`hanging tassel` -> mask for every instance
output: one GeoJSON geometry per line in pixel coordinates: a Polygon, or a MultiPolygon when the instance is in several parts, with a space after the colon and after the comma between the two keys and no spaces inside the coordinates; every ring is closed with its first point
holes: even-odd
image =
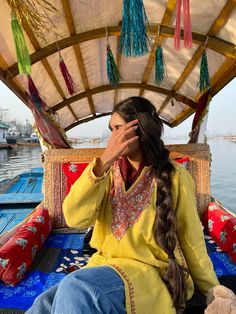
{"type": "Polygon", "coordinates": [[[165,74],[165,70],[163,54],[162,48],[160,44],[159,44],[156,49],[155,67],[155,83],[158,85],[162,84],[160,83],[164,80],[165,74]]]}
{"type": "Polygon", "coordinates": [[[125,57],[134,56],[140,56],[144,55],[148,53],[148,37],[146,31],[147,16],[146,15],[143,0],[123,0],[123,11],[121,32],[120,41],[120,52],[124,54],[125,57]]]}
{"type": "Polygon", "coordinates": [[[181,26],[180,28],[181,22],[181,10],[182,4],[183,2],[184,20],[184,44],[185,48],[192,48],[192,35],[190,17],[190,11],[189,0],[177,0],[176,20],[176,23],[174,37],[174,46],[176,50],[180,50],[180,38],[181,26]]]}
{"type": "Polygon", "coordinates": [[[72,78],[64,61],[59,51],[59,55],[60,61],[59,63],[61,72],[65,81],[68,91],[70,94],[71,95],[75,94],[76,90],[76,87],[74,82],[72,78]]]}
{"type": "Polygon", "coordinates": [[[107,72],[107,76],[110,84],[114,87],[116,87],[119,83],[120,77],[119,72],[115,63],[112,51],[110,47],[109,37],[108,33],[108,29],[106,26],[106,35],[107,49],[106,58],[107,72]]]}
{"type": "Polygon", "coordinates": [[[47,110],[47,106],[45,102],[42,99],[37,88],[36,87],[30,75],[28,75],[28,90],[31,98],[34,104],[37,108],[37,109],[41,111],[42,109],[46,111],[47,110]]]}
{"type": "Polygon", "coordinates": [[[120,78],[118,70],[116,65],[114,59],[112,51],[110,47],[110,45],[108,45],[107,48],[106,60],[107,68],[107,73],[108,79],[110,83],[113,87],[115,87],[119,84],[119,80],[120,78]]]}
{"type": "Polygon", "coordinates": [[[190,11],[189,0],[183,0],[184,19],[184,44],[185,48],[187,48],[191,49],[192,47],[192,35],[191,26],[190,15],[190,11]]]}
{"type": "Polygon", "coordinates": [[[210,80],[208,66],[206,51],[204,50],[203,54],[202,55],[200,67],[200,78],[199,83],[200,91],[203,92],[206,90],[208,90],[210,87],[210,80]]]}
{"type": "Polygon", "coordinates": [[[27,48],[23,32],[20,24],[16,17],[12,14],[11,24],[14,40],[17,58],[18,64],[19,73],[22,74],[29,74],[31,71],[31,63],[29,55],[28,48],[27,48]]]}
{"type": "Polygon", "coordinates": [[[180,28],[181,16],[181,12],[182,0],[177,0],[177,4],[176,17],[176,23],[174,37],[174,45],[176,50],[179,50],[180,48],[180,28]]]}

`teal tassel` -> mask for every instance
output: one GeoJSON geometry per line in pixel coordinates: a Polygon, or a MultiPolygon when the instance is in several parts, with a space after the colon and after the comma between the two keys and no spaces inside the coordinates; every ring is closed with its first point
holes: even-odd
{"type": "Polygon", "coordinates": [[[120,42],[120,46],[119,48],[121,53],[123,53],[125,57],[134,56],[140,56],[144,55],[148,53],[148,37],[146,31],[147,15],[146,17],[145,9],[143,4],[143,0],[123,0],[122,26],[121,31],[120,42]]]}
{"type": "Polygon", "coordinates": [[[16,52],[18,64],[19,74],[23,74],[21,73],[30,74],[31,70],[31,63],[29,54],[22,29],[20,24],[17,19],[13,14],[12,16],[11,25],[14,39],[16,52]]]}
{"type": "Polygon", "coordinates": [[[199,83],[201,93],[210,88],[210,80],[208,66],[206,51],[204,49],[204,51],[202,55],[201,63],[200,68],[200,81],[199,83]]]}
{"type": "Polygon", "coordinates": [[[165,67],[164,62],[163,53],[161,45],[158,45],[156,49],[155,67],[155,83],[158,85],[162,84],[160,83],[164,80],[165,74],[165,67]]]}
{"type": "Polygon", "coordinates": [[[119,84],[119,80],[120,78],[118,70],[114,60],[113,54],[111,49],[109,45],[107,48],[106,60],[107,66],[107,73],[108,79],[110,83],[113,87],[115,87],[119,84]]]}

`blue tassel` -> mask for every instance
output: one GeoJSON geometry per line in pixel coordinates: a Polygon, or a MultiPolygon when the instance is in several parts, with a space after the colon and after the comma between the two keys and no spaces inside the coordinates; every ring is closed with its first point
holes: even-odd
{"type": "Polygon", "coordinates": [[[120,78],[118,70],[114,60],[113,54],[111,49],[109,45],[107,48],[106,60],[107,66],[107,73],[108,79],[110,83],[113,87],[115,87],[119,84],[119,80],[120,78]]]}
{"type": "Polygon", "coordinates": [[[148,53],[148,37],[146,31],[146,23],[148,22],[143,3],[143,0],[123,0],[122,26],[121,31],[120,42],[120,46],[119,48],[121,53],[123,53],[125,57],[134,56],[132,57],[140,56],[144,55],[148,53]]]}
{"type": "Polygon", "coordinates": [[[165,75],[165,68],[163,56],[163,53],[161,45],[158,45],[156,49],[155,67],[155,83],[159,86],[164,79],[165,75]]]}
{"type": "Polygon", "coordinates": [[[210,87],[210,80],[208,66],[206,51],[204,50],[203,54],[202,55],[201,63],[200,68],[200,78],[199,83],[200,87],[200,91],[203,92],[206,90],[208,90],[210,87]]]}

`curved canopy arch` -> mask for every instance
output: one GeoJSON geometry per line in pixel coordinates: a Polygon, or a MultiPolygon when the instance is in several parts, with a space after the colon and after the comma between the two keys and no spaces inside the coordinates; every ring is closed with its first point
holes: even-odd
{"type": "MultiPolygon", "coordinates": [[[[160,103],[158,111],[166,124],[174,126],[179,124],[196,111],[198,101],[201,95],[198,90],[197,84],[199,72],[199,66],[202,53],[205,48],[207,52],[213,96],[231,80],[236,76],[236,19],[235,0],[191,2],[191,14],[193,45],[191,50],[183,49],[179,51],[174,51],[173,44],[175,9],[177,0],[153,1],[145,0],[146,11],[151,23],[147,30],[154,44],[147,56],[133,60],[123,58],[118,52],[122,6],[122,1],[115,0],[103,1],[101,5],[91,1],[90,8],[81,0],[74,2],[67,0],[51,0],[52,4],[57,6],[62,13],[58,18],[53,18],[57,32],[63,34],[57,42],[53,34],[45,34],[46,46],[33,32],[26,19],[22,21],[27,43],[30,48],[30,56],[33,67],[32,77],[38,89],[51,111],[60,114],[61,127],[67,130],[74,126],[110,113],[110,108],[123,97],[130,96],[134,94],[150,98],[154,103],[160,103]],[[121,81],[115,90],[107,82],[105,66],[105,46],[106,28],[109,24],[108,31],[114,56],[121,75],[121,81]],[[153,72],[155,61],[155,46],[161,42],[165,57],[168,75],[163,83],[159,86],[154,85],[153,72]],[[58,68],[58,59],[56,55],[59,47],[65,57],[67,65],[78,87],[77,95],[70,96],[65,87],[64,82],[58,68]],[[107,103],[102,112],[99,98],[101,94],[108,95],[107,103]],[[87,103],[85,110],[80,111],[81,107],[85,106],[85,99],[87,103]],[[173,98],[177,106],[172,106],[173,98]]],[[[7,0],[3,0],[1,6],[0,21],[4,21],[1,28],[1,37],[2,47],[0,57],[0,79],[26,104],[25,90],[27,90],[26,79],[19,75],[10,28],[10,10],[7,0]]],[[[184,34],[181,30],[181,40],[184,34]]]]}

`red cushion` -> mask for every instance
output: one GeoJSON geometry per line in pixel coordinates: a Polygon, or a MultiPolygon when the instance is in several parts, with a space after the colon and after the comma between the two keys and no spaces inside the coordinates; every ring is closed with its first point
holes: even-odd
{"type": "Polygon", "coordinates": [[[209,204],[208,209],[204,213],[202,219],[205,228],[208,230],[209,234],[219,247],[230,256],[232,260],[236,263],[236,217],[232,215],[226,211],[216,203],[213,202],[209,204]]]}
{"type": "Polygon", "coordinates": [[[44,242],[48,236],[51,230],[51,220],[49,215],[48,210],[39,207],[31,217],[14,235],[7,243],[0,248],[0,279],[6,284],[10,285],[14,285],[21,281],[25,275],[31,264],[35,256],[40,249],[44,242]]]}
{"type": "Polygon", "coordinates": [[[190,157],[177,157],[179,158],[175,158],[174,160],[179,163],[182,164],[183,167],[188,169],[190,159],[188,158],[190,157]]]}
{"type": "MultiPolygon", "coordinates": [[[[88,164],[89,163],[63,163],[62,165],[62,169],[66,177],[66,194],[68,194],[71,188],[71,187],[84,171],[88,164]]],[[[183,167],[188,168],[189,162],[189,157],[179,157],[181,158],[177,158],[174,160],[183,165],[183,167]]]]}
{"type": "Polygon", "coordinates": [[[71,187],[80,176],[83,172],[86,167],[87,167],[88,163],[63,163],[62,165],[62,169],[66,177],[66,194],[68,194],[70,190],[71,187]]]}

